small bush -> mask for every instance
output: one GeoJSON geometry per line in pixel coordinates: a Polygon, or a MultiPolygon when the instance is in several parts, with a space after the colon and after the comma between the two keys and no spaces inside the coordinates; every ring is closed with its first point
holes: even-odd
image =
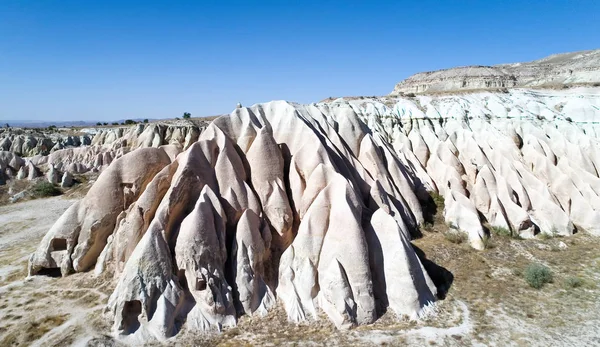
{"type": "Polygon", "coordinates": [[[499,236],[504,236],[506,237],[511,236],[511,232],[510,230],[503,227],[495,226],[490,226],[490,228],[491,232],[499,236]]]}
{"type": "Polygon", "coordinates": [[[438,210],[439,209],[440,211],[445,209],[445,201],[443,196],[438,193],[434,192],[429,192],[430,195],[438,210]]]}
{"type": "Polygon", "coordinates": [[[467,241],[467,237],[464,233],[458,232],[446,232],[444,235],[445,238],[452,243],[459,244],[463,243],[463,242],[467,241]]]}
{"type": "Polygon", "coordinates": [[[583,280],[577,277],[568,277],[565,281],[564,283],[566,288],[575,288],[580,287],[584,284],[583,280]]]}
{"type": "Polygon", "coordinates": [[[494,234],[503,237],[510,237],[514,239],[521,240],[523,239],[519,234],[508,229],[503,227],[495,226],[489,226],[490,231],[494,234]]]}
{"type": "Polygon", "coordinates": [[[551,270],[547,267],[538,263],[534,263],[527,266],[524,273],[525,279],[530,286],[539,290],[544,284],[553,282],[553,276],[551,270]]]}
{"type": "Polygon", "coordinates": [[[52,184],[48,182],[44,181],[45,182],[40,182],[35,185],[32,189],[34,196],[39,197],[47,197],[61,195],[62,193],[59,189],[52,184]]]}

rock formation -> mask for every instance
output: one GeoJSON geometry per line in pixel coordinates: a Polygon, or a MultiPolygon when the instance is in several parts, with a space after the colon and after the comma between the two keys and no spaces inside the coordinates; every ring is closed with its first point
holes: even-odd
{"type": "MultiPolygon", "coordinates": [[[[160,130],[130,130],[142,148],[129,151],[118,145],[109,151],[122,151],[117,156],[99,152],[94,158],[109,156],[110,162],[84,199],[71,206],[52,226],[29,261],[29,274],[88,272],[111,275],[116,283],[106,310],[116,335],[132,343],[172,337],[184,326],[199,333],[235,326],[240,315],[263,316],[276,305],[283,305],[290,322],[313,321],[322,311],[340,329],[374,322],[385,311],[416,320],[435,299],[438,291],[410,242],[426,219],[422,205],[433,194],[444,200],[443,217],[452,231],[466,234],[472,248],[483,249],[491,228],[503,228],[515,235],[531,238],[540,233],[570,235],[576,231],[600,235],[600,158],[599,145],[600,93],[597,87],[553,91],[512,90],[498,93],[486,92],[461,95],[342,99],[304,106],[281,101],[236,108],[230,115],[217,118],[198,136],[171,131],[169,145],[155,139],[160,130]]],[[[45,161],[59,169],[74,164],[53,158],[50,154],[45,161]]],[[[24,165],[10,166],[16,174],[24,165]]]]}
{"type": "Polygon", "coordinates": [[[229,116],[215,120],[187,150],[171,159],[163,148],[133,151],[114,161],[101,175],[86,197],[67,211],[50,230],[30,260],[30,275],[58,271],[65,275],[73,271],[86,271],[95,264],[97,273],[108,271],[114,274],[118,284],[107,305],[117,333],[140,338],[151,336],[161,339],[175,335],[184,323],[198,331],[219,329],[235,325],[238,315],[265,315],[276,303],[276,295],[282,302],[291,321],[316,319],[318,311],[323,310],[338,327],[372,323],[388,306],[397,314],[417,318],[424,307],[435,300],[436,289],[409,243],[423,217],[413,180],[390,145],[373,135],[351,107],[303,106],[278,101],[249,108],[239,108],[229,116]],[[377,266],[383,260],[387,264],[383,269],[377,266]]]}
{"type": "Polygon", "coordinates": [[[49,182],[56,184],[60,182],[60,177],[66,173],[73,175],[89,172],[99,172],[110,165],[112,161],[135,149],[150,147],[164,147],[170,156],[174,156],[194,143],[205,126],[202,122],[199,126],[189,122],[172,124],[164,122],[146,124],[139,124],[129,127],[82,129],[89,134],[78,136],[46,131],[39,129],[34,130],[12,129],[0,129],[0,151],[10,152],[17,156],[23,156],[27,158],[27,164],[23,169],[11,167],[10,175],[4,170],[1,176],[2,182],[14,178],[23,179],[27,177],[31,180],[45,174],[49,182]]]}
{"type": "Polygon", "coordinates": [[[467,66],[435,71],[418,73],[397,84],[391,95],[398,95],[406,93],[448,92],[465,90],[496,89],[518,87],[560,87],[568,85],[591,84],[600,84],[600,50],[594,50],[552,55],[546,58],[526,63],[507,64],[492,66],[467,66]]]}

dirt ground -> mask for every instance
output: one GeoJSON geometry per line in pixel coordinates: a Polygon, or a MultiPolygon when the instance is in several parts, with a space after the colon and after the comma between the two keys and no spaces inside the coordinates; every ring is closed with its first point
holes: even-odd
{"type": "MultiPolygon", "coordinates": [[[[183,330],[174,338],[154,345],[213,345],[232,346],[255,345],[419,345],[442,346],[587,346],[600,345],[600,239],[581,232],[571,237],[524,240],[494,235],[486,250],[478,251],[469,248],[467,244],[450,242],[435,226],[423,231],[424,236],[412,242],[428,270],[442,291],[443,299],[427,309],[423,318],[415,323],[387,313],[374,324],[340,332],[324,317],[316,322],[297,325],[288,323],[283,308],[276,308],[266,317],[241,317],[238,327],[209,335],[201,335],[183,330]],[[534,262],[544,264],[552,270],[555,280],[540,289],[531,288],[524,279],[523,272],[526,266],[534,262]]],[[[102,313],[114,284],[109,278],[95,278],[92,273],[77,274],[64,278],[35,277],[26,279],[26,260],[51,225],[75,200],[61,197],[28,201],[0,207],[0,346],[29,345],[33,346],[74,345],[109,346],[122,344],[110,337],[111,322],[102,313]]]]}

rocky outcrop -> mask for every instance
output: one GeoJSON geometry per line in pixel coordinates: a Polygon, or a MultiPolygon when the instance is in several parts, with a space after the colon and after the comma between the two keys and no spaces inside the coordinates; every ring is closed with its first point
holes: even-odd
{"type": "MultiPolygon", "coordinates": [[[[465,233],[472,248],[483,249],[491,228],[501,228],[526,239],[540,233],[567,236],[577,231],[600,235],[600,91],[596,88],[576,88],[558,91],[511,90],[502,93],[357,99],[302,105],[279,101],[238,108],[230,115],[216,119],[187,147],[176,141],[168,145],[156,139],[161,129],[138,133],[135,143],[160,147],[128,151],[116,145],[121,154],[112,158],[84,199],[76,203],[55,222],[29,260],[29,274],[85,272],[113,276],[116,285],[105,311],[113,323],[113,333],[128,343],[141,343],[151,339],[163,340],[177,334],[183,328],[200,333],[235,326],[240,315],[262,316],[280,304],[291,322],[311,321],[323,313],[340,329],[372,323],[387,311],[416,320],[436,298],[437,289],[410,242],[427,218],[421,206],[433,195],[444,201],[443,216],[452,232],[465,233]]],[[[51,154],[44,160],[55,167],[66,159],[54,160],[51,154]]],[[[169,138],[188,138],[189,133],[177,135],[169,138]]]]}
{"type": "Polygon", "coordinates": [[[30,260],[30,273],[85,271],[95,263],[97,273],[111,271],[118,282],[108,304],[108,311],[114,320],[114,331],[133,339],[166,338],[176,334],[183,324],[196,331],[213,330],[235,325],[240,314],[263,316],[274,307],[278,295],[292,321],[313,320],[322,309],[339,328],[371,323],[389,307],[397,314],[417,318],[424,307],[434,301],[437,290],[409,242],[423,217],[414,182],[390,146],[378,136],[374,136],[351,108],[294,105],[284,102],[274,102],[249,108],[238,108],[232,115],[215,120],[189,148],[171,161],[164,149],[156,149],[155,158],[163,158],[150,170],[148,152],[133,151],[116,160],[102,174],[87,196],[64,214],[50,230],[30,260]],[[121,177],[136,177],[139,182],[131,183],[121,177]],[[56,243],[63,246],[57,255],[56,243]],[[382,268],[377,265],[383,261],[388,265],[382,268]]]}
{"type": "MultiPolygon", "coordinates": [[[[439,193],[445,200],[445,217],[447,223],[467,233],[474,247],[481,248],[480,240],[484,232],[483,224],[506,229],[523,237],[532,237],[538,233],[570,235],[577,229],[600,235],[600,229],[596,221],[600,221],[599,188],[599,147],[600,93],[598,88],[575,88],[565,91],[546,91],[514,90],[507,93],[477,93],[461,96],[418,97],[400,100],[391,107],[377,102],[349,101],[352,108],[364,109],[361,118],[377,133],[389,140],[402,162],[417,180],[419,189],[439,193]]],[[[348,107],[341,101],[338,107],[348,107]]]]}
{"type": "Polygon", "coordinates": [[[26,164],[25,160],[13,153],[5,151],[0,151],[0,185],[5,185],[6,181],[14,177],[17,177],[22,174],[23,168],[26,164]]]}
{"type": "MultiPolygon", "coordinates": [[[[99,172],[109,166],[112,162],[130,151],[140,148],[155,147],[162,147],[172,159],[197,140],[200,133],[204,128],[204,124],[199,126],[189,122],[182,124],[157,123],[143,124],[120,128],[88,129],[89,135],[74,136],[55,133],[46,134],[40,130],[30,131],[25,131],[21,129],[0,129],[0,149],[18,156],[28,157],[26,166],[8,169],[4,168],[0,182],[5,182],[9,179],[16,178],[23,179],[27,177],[32,180],[43,174],[47,176],[48,181],[55,184],[61,183],[60,179],[66,172],[70,175],[81,174],[88,172],[99,172]]],[[[71,183],[68,179],[67,184],[71,183]]]]}
{"type": "Polygon", "coordinates": [[[472,90],[501,89],[515,87],[555,87],[585,84],[600,84],[600,50],[595,50],[552,55],[543,59],[525,63],[508,64],[492,66],[467,66],[435,71],[418,73],[397,84],[391,95],[398,95],[410,93],[451,92],[453,91],[472,90]]]}
{"type": "Polygon", "coordinates": [[[27,130],[16,128],[0,129],[0,151],[9,151],[23,157],[29,157],[39,155],[45,156],[64,149],[71,149],[89,146],[95,146],[102,147],[106,150],[116,150],[122,148],[132,149],[151,147],[157,147],[165,145],[177,145],[185,149],[198,139],[199,134],[206,127],[203,122],[199,125],[189,122],[174,124],[166,122],[155,122],[157,123],[139,124],[129,126],[106,128],[91,128],[81,130],[86,134],[78,135],[70,134],[68,129],[51,131],[39,129],[27,130]]]}

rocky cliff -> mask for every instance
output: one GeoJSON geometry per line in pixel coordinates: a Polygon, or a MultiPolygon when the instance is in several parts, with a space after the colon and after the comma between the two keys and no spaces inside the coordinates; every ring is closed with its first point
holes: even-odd
{"type": "Polygon", "coordinates": [[[600,50],[594,50],[552,55],[546,58],[526,63],[520,63],[491,66],[470,66],[453,68],[436,71],[418,73],[397,84],[391,95],[399,95],[403,93],[420,93],[447,92],[467,90],[485,90],[518,87],[530,88],[549,87],[559,87],[573,85],[600,84],[600,50]]]}

